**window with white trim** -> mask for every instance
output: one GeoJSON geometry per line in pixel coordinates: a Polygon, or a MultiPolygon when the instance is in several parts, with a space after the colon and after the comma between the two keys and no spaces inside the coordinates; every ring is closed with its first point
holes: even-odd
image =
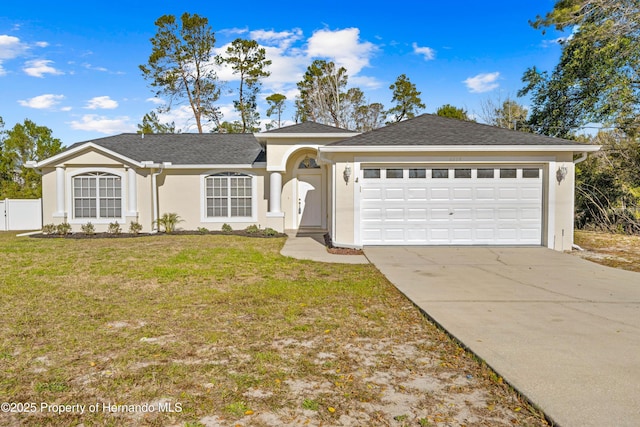
{"type": "Polygon", "coordinates": [[[94,172],[75,176],[73,179],[73,206],[74,218],[88,218],[97,219],[122,218],[122,182],[121,177],[112,174],[100,172],[94,172]]]}
{"type": "Polygon", "coordinates": [[[206,216],[209,218],[243,218],[252,217],[252,177],[244,174],[231,172],[225,172],[206,177],[205,181],[206,201],[206,216]]]}

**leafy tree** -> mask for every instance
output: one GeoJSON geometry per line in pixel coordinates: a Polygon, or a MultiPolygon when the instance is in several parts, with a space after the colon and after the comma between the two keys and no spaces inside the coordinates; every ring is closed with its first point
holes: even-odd
{"type": "Polygon", "coordinates": [[[229,121],[225,121],[219,124],[219,126],[215,128],[213,132],[220,133],[243,133],[242,130],[242,123],[238,121],[228,122],[229,121]]]}
{"type": "Polygon", "coordinates": [[[469,117],[467,112],[465,109],[456,107],[450,104],[445,104],[437,109],[436,114],[437,116],[452,118],[465,121],[473,121],[469,117]]]}
{"type": "Polygon", "coordinates": [[[269,105],[269,107],[266,112],[267,116],[270,117],[274,114],[277,114],[277,128],[281,128],[281,117],[285,107],[286,96],[279,93],[275,93],[265,98],[269,105]]]}
{"type": "Polygon", "coordinates": [[[303,80],[297,83],[300,94],[296,102],[296,120],[302,122],[311,121],[340,127],[344,126],[342,97],[347,84],[347,73],[345,67],[336,67],[335,63],[322,60],[315,60],[308,68],[304,75],[303,80]]]}
{"type": "Polygon", "coordinates": [[[60,140],[52,136],[52,132],[49,128],[37,125],[27,118],[22,124],[18,123],[11,129],[7,131],[3,144],[0,161],[0,198],[36,198],[41,197],[41,178],[37,171],[25,166],[28,161],[39,161],[52,156],[62,151],[62,144],[60,140]]]}
{"type": "Polygon", "coordinates": [[[527,132],[531,132],[528,120],[528,110],[511,98],[502,101],[499,99],[495,101],[491,99],[487,99],[481,102],[482,113],[481,114],[482,119],[488,124],[502,128],[527,132]]]}
{"type": "Polygon", "coordinates": [[[563,41],[560,61],[551,72],[541,72],[534,67],[526,71],[523,77],[524,87],[518,95],[531,95],[532,107],[530,121],[535,131],[551,135],[569,136],[578,128],[593,122],[620,129],[629,135],[636,135],[640,129],[640,4],[637,0],[559,0],[545,17],[538,17],[532,24],[534,28],[554,27],[559,30],[572,29],[572,35],[563,41]]]}
{"type": "Polygon", "coordinates": [[[261,84],[260,80],[270,75],[270,72],[264,70],[273,62],[266,59],[266,52],[264,48],[260,48],[257,42],[253,40],[246,40],[238,38],[231,43],[226,52],[227,56],[221,60],[230,65],[234,74],[238,74],[240,78],[238,93],[238,100],[234,102],[235,109],[240,113],[241,119],[241,133],[259,130],[257,126],[259,120],[259,116],[256,110],[257,106],[257,94],[260,88],[261,84]]]}
{"type": "Polygon", "coordinates": [[[388,124],[402,121],[402,120],[414,117],[420,110],[425,108],[425,105],[420,98],[421,92],[417,90],[415,84],[411,83],[408,77],[405,74],[401,74],[389,88],[393,91],[393,95],[392,102],[397,103],[387,113],[394,116],[392,120],[388,122],[388,124]]]}
{"type": "Polygon", "coordinates": [[[590,155],[587,160],[577,165],[576,170],[576,226],[580,228],[589,228],[602,230],[610,232],[640,233],[640,144],[637,139],[627,137],[622,131],[612,131],[608,132],[600,131],[596,137],[589,137],[590,142],[601,144],[603,148],[598,152],[590,155]]]}
{"type": "Polygon", "coordinates": [[[208,23],[208,19],[195,14],[184,13],[178,21],[174,15],[163,15],[155,21],[157,32],[151,40],[152,51],[147,64],[138,66],[144,76],[156,90],[156,96],[167,96],[170,102],[164,111],[169,111],[173,102],[180,103],[187,101],[193,113],[199,134],[203,132],[203,124],[207,121],[219,123],[221,115],[215,104],[220,96],[220,84],[213,67],[216,61],[213,52],[215,41],[215,35],[208,23]]]}
{"type": "Polygon", "coordinates": [[[386,115],[383,104],[377,103],[368,103],[363,92],[360,88],[350,88],[343,96],[343,114],[343,127],[347,129],[363,132],[369,131],[377,128],[383,125],[386,115]]]}
{"type": "Polygon", "coordinates": [[[142,123],[137,125],[138,129],[137,134],[151,134],[174,133],[180,133],[180,130],[176,131],[175,122],[167,123],[160,123],[159,119],[156,113],[153,110],[152,112],[145,114],[142,120],[142,123]]]}

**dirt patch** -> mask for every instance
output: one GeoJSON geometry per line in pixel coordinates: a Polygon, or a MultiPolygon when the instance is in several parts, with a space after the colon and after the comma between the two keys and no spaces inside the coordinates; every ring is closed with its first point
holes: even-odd
{"type": "Polygon", "coordinates": [[[584,231],[575,231],[575,242],[584,250],[575,250],[571,252],[574,255],[602,265],[631,271],[640,272],[640,236],[615,234],[598,232],[584,231]]]}

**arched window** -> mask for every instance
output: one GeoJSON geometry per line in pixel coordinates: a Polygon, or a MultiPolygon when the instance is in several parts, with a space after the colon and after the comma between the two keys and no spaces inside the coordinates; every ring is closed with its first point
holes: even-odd
{"type": "Polygon", "coordinates": [[[308,156],[304,156],[306,157],[299,163],[298,168],[299,169],[319,169],[320,167],[317,163],[315,158],[312,158],[308,156]]]}
{"type": "Polygon", "coordinates": [[[252,205],[253,207],[253,180],[251,176],[245,174],[232,172],[224,172],[205,177],[206,199],[206,217],[211,218],[249,218],[253,216],[252,205]]]}
{"type": "Polygon", "coordinates": [[[122,188],[121,177],[112,174],[100,172],[95,172],[75,176],[73,179],[73,206],[74,218],[92,218],[96,219],[107,218],[122,218],[122,188]]]}

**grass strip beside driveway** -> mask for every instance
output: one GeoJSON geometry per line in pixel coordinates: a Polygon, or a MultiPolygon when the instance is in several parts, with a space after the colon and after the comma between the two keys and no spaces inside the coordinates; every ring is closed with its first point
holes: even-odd
{"type": "Polygon", "coordinates": [[[193,426],[382,425],[405,426],[440,425],[546,425],[545,421],[499,379],[436,328],[372,266],[313,263],[282,257],[279,253],[284,240],[221,236],[160,236],[129,239],[70,240],[17,238],[9,233],[0,233],[0,402],[10,402],[13,410],[0,412],[0,425],[184,425],[193,426]],[[37,410],[25,412],[26,404],[34,404],[37,410]]]}

